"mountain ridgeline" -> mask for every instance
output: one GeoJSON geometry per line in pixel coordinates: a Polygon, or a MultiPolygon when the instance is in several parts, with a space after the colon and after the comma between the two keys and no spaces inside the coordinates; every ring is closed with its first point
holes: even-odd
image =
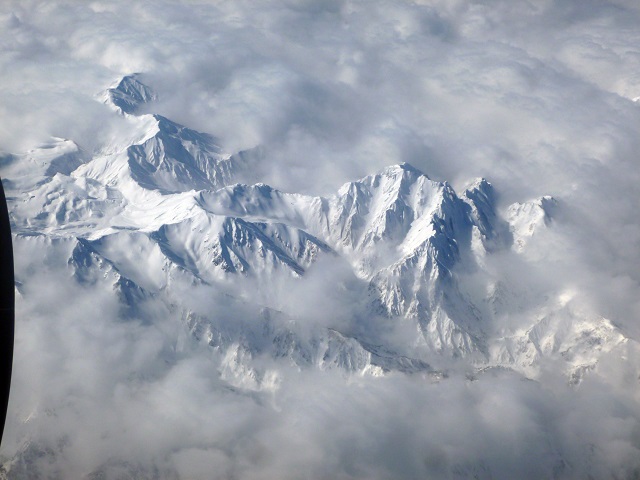
{"type": "Polygon", "coordinates": [[[489,267],[495,257],[524,263],[535,261],[537,240],[553,229],[559,202],[549,196],[500,207],[494,187],[485,179],[477,179],[459,194],[446,182],[435,181],[409,164],[398,164],[346,184],[331,196],[322,197],[283,192],[256,181],[257,162],[269,162],[262,149],[228,153],[214,136],[187,128],[151,111],[158,96],[135,75],[124,77],[100,98],[129,124],[129,133],[96,152],[86,152],[69,139],[57,139],[29,152],[5,157],[0,164],[18,249],[43,252],[45,264],[68,271],[73,282],[118,296],[121,317],[154,321],[149,304],[162,305],[197,341],[206,344],[220,357],[219,375],[233,386],[256,390],[272,388],[272,376],[254,359],[267,357],[295,368],[339,369],[347,375],[421,374],[437,380],[446,375],[446,362],[464,358],[480,372],[489,367],[505,367],[535,378],[541,358],[557,358],[571,381],[577,382],[597,364],[600,354],[630,341],[606,318],[577,309],[569,294],[545,295],[519,287],[514,269],[501,276],[489,267]],[[308,298],[310,304],[349,305],[349,309],[310,312],[286,295],[308,298]],[[504,328],[503,318],[519,318],[504,328]]]}

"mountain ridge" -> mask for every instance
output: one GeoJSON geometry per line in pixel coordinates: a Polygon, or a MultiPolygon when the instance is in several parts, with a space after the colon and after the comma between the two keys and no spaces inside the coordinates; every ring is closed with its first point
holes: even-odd
{"type": "MultiPolygon", "coordinates": [[[[487,294],[468,291],[461,279],[483,269],[492,255],[523,254],[537,230],[550,228],[559,202],[550,196],[514,204],[501,213],[493,185],[484,178],[475,179],[459,196],[447,182],[436,182],[407,162],[388,166],[375,173],[344,184],[332,195],[324,197],[282,192],[261,182],[251,185],[235,182],[249,166],[239,155],[225,153],[214,136],[186,128],[158,114],[137,114],[140,105],[148,109],[157,96],[135,76],[127,76],[108,91],[104,101],[120,109],[124,121],[133,122],[135,132],[92,158],[69,140],[54,139],[51,145],[27,154],[8,157],[0,165],[7,190],[12,196],[11,217],[19,243],[22,233],[75,238],[80,250],[69,259],[80,282],[97,277],[91,269],[115,274],[113,286],[127,303],[146,296],[162,295],[169,304],[176,301],[167,291],[173,281],[215,286],[234,282],[234,274],[269,282],[279,278],[300,278],[326,255],[344,260],[368,297],[366,309],[358,315],[384,318],[383,323],[412,325],[415,335],[408,349],[428,358],[433,354],[467,358],[479,365],[503,365],[535,375],[531,358],[558,353],[557,349],[541,348],[528,332],[535,330],[538,336],[563,336],[575,318],[561,307],[548,307],[546,315],[560,320],[534,324],[526,331],[492,339],[490,324],[503,314],[505,306],[520,295],[505,286],[493,291],[496,279],[485,275],[487,294]],[[40,169],[30,174],[19,163],[41,164],[40,169]]],[[[593,337],[617,346],[625,337],[605,320],[591,320],[593,337]]],[[[351,335],[336,328],[332,342],[347,345],[337,335],[351,335]]],[[[567,349],[585,350],[576,336],[567,349]]],[[[371,339],[384,347],[384,339],[371,339]]],[[[598,363],[592,359],[581,364],[598,363]]]]}

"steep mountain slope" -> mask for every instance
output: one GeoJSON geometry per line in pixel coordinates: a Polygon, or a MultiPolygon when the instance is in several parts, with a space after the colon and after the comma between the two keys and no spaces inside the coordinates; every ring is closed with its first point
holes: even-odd
{"type": "Polygon", "coordinates": [[[103,102],[113,107],[119,112],[123,114],[135,114],[138,109],[143,105],[157,100],[157,95],[151,88],[141,82],[138,74],[134,74],[125,76],[118,80],[113,87],[108,88],[101,96],[103,102]]]}
{"type": "Polygon", "coordinates": [[[125,145],[85,165],[74,175],[94,179],[110,185],[119,185],[123,189],[130,190],[135,188],[172,193],[210,188],[219,188],[230,183],[234,174],[228,155],[223,154],[218,146],[214,137],[191,130],[158,115],[145,115],[129,120],[138,133],[138,140],[130,145],[125,145]]]}

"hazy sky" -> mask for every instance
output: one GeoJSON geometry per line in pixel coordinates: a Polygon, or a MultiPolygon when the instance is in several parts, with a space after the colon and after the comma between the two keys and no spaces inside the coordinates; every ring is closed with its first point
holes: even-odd
{"type": "MultiPolygon", "coordinates": [[[[123,129],[122,120],[96,98],[122,75],[136,73],[158,93],[159,100],[148,108],[186,126],[215,135],[229,154],[260,145],[265,153],[260,180],[284,191],[329,195],[343,183],[395,163],[409,162],[436,180],[447,180],[458,190],[475,177],[486,177],[495,185],[502,211],[511,203],[550,194],[559,201],[559,215],[540,249],[536,281],[573,289],[585,308],[611,320],[632,338],[640,339],[640,160],[640,53],[640,6],[633,0],[473,0],[86,1],[4,0],[0,11],[0,152],[22,153],[55,136],[74,140],[90,157],[123,129]]],[[[12,456],[31,435],[41,439],[59,454],[59,464],[40,466],[72,479],[115,459],[157,467],[160,479],[178,473],[185,478],[458,478],[470,472],[490,478],[549,478],[555,471],[560,477],[629,478],[640,471],[640,392],[637,375],[638,358],[605,358],[599,371],[574,390],[550,370],[536,383],[504,371],[469,383],[462,374],[436,384],[397,374],[384,379],[362,378],[348,381],[338,373],[290,371],[273,398],[235,394],[212,371],[211,355],[202,345],[190,344],[168,311],[149,310],[157,321],[120,322],[116,298],[96,288],[79,295],[64,277],[67,245],[43,248],[24,243],[16,252],[16,268],[33,300],[19,299],[14,390],[2,455],[12,456]],[[105,314],[98,319],[86,314],[97,309],[105,314]],[[173,360],[158,366],[159,357],[173,360]]],[[[302,312],[323,303],[316,295],[309,306],[294,304],[302,312]]],[[[328,294],[319,278],[318,291],[328,294]]]]}

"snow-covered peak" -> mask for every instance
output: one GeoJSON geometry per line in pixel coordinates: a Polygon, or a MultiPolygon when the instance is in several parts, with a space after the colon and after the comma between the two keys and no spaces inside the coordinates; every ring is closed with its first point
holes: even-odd
{"type": "Polygon", "coordinates": [[[232,183],[233,167],[229,161],[229,155],[223,155],[215,137],[187,128],[159,115],[153,115],[157,122],[158,132],[141,144],[130,146],[127,151],[130,172],[135,181],[146,188],[162,190],[169,192],[182,192],[192,190],[212,189],[219,188],[232,183]]]}
{"type": "Polygon", "coordinates": [[[357,181],[345,183],[338,191],[338,195],[345,196],[352,194],[359,190],[369,194],[377,190],[381,191],[387,198],[410,195],[410,188],[418,179],[423,178],[428,180],[428,177],[417,169],[407,163],[402,163],[389,166],[375,174],[366,176],[357,181]]]}
{"type": "Polygon", "coordinates": [[[380,171],[381,174],[390,176],[399,175],[405,176],[405,178],[412,178],[425,177],[430,180],[428,174],[407,162],[400,162],[402,163],[390,165],[386,167],[380,171]]]}
{"type": "Polygon", "coordinates": [[[445,184],[432,181],[425,175],[407,163],[387,167],[380,172],[343,185],[336,196],[329,199],[328,225],[333,225],[333,235],[338,235],[337,239],[347,250],[366,250],[381,242],[397,245],[403,241],[415,220],[434,211],[439,205],[439,200],[449,187],[445,184]]]}
{"type": "Polygon", "coordinates": [[[508,226],[504,220],[498,217],[496,213],[496,195],[492,184],[484,178],[478,178],[468,185],[460,198],[470,206],[470,217],[471,221],[474,226],[473,233],[474,250],[478,253],[489,252],[494,251],[507,246],[511,243],[511,237],[508,226]]]}
{"type": "Polygon", "coordinates": [[[110,185],[138,185],[134,188],[171,193],[185,192],[192,190],[216,189],[232,183],[239,166],[231,160],[230,155],[223,153],[215,137],[188,128],[159,115],[143,115],[136,118],[132,125],[135,131],[130,136],[131,144],[111,145],[107,154],[96,158],[78,173],[110,185]]]}
{"type": "Polygon", "coordinates": [[[112,105],[122,113],[131,114],[135,114],[136,110],[142,105],[153,101],[157,99],[157,95],[151,88],[144,84],[139,79],[139,74],[133,74],[122,77],[113,87],[106,90],[103,97],[105,102],[112,105]]]}
{"type": "Polygon", "coordinates": [[[548,226],[553,217],[554,211],[558,204],[557,200],[550,196],[544,196],[527,202],[519,203],[515,203],[509,206],[507,214],[510,230],[513,234],[514,248],[518,251],[522,251],[531,237],[541,228],[548,226]]]}

